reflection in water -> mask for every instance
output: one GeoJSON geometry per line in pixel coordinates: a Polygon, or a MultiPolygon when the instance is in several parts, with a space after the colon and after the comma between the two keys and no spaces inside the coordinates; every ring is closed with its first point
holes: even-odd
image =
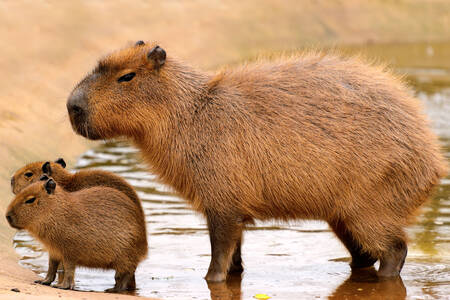
{"type": "Polygon", "coordinates": [[[242,275],[234,275],[228,277],[226,282],[218,283],[207,283],[210,293],[211,300],[241,300],[241,289],[242,275]]]}
{"type": "MultiPolygon", "coordinates": [[[[140,162],[135,149],[124,143],[106,143],[84,153],[80,158],[76,168],[100,168],[114,172],[124,177],[136,188],[143,204],[149,237],[149,256],[139,267],[136,273],[138,295],[172,299],[251,299],[256,294],[266,294],[275,299],[345,298],[386,299],[403,299],[407,296],[413,298],[444,298],[450,294],[450,176],[443,181],[432,200],[425,207],[416,224],[407,230],[411,239],[409,246],[409,254],[402,272],[402,279],[379,282],[374,276],[374,268],[361,272],[351,272],[348,264],[349,256],[345,249],[330,231],[326,223],[312,221],[288,224],[258,222],[246,230],[243,248],[245,271],[242,277],[232,277],[226,283],[208,284],[203,279],[209,265],[210,249],[205,220],[191,210],[186,202],[171,193],[167,187],[156,182],[155,176],[147,172],[148,168],[140,162]]],[[[442,138],[447,156],[450,162],[450,78],[445,82],[445,74],[450,74],[450,69],[443,69],[439,72],[409,67],[408,72],[416,77],[417,87],[420,91],[418,95],[423,101],[436,131],[442,138]],[[429,81],[425,80],[425,74],[439,74],[439,84],[431,88],[435,75],[428,77],[429,81]],[[425,82],[427,89],[421,89],[425,82]]],[[[39,244],[25,232],[19,232],[15,238],[15,246],[22,258],[20,263],[43,275],[47,268],[47,255],[39,244]]],[[[79,268],[76,272],[76,287],[80,290],[102,291],[114,285],[114,272],[79,268]]]]}
{"type": "Polygon", "coordinates": [[[397,300],[405,299],[407,294],[401,277],[399,277],[389,280],[380,281],[377,276],[376,270],[372,267],[371,268],[358,270],[352,270],[350,277],[346,280],[330,295],[329,299],[360,299],[383,300],[388,299],[397,300]]]}

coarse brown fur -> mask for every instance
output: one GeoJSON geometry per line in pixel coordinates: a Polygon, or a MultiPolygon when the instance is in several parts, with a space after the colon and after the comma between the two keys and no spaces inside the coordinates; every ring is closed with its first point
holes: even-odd
{"type": "Polygon", "coordinates": [[[228,271],[241,271],[240,244],[245,224],[255,219],[264,220],[320,219],[326,220],[353,256],[352,267],[368,267],[380,258],[379,275],[384,277],[397,276],[402,268],[407,249],[404,228],[447,170],[435,136],[431,131],[418,102],[402,82],[381,68],[367,64],[360,59],[313,52],[269,61],[262,60],[212,75],[198,71],[169,56],[155,54],[155,46],[141,44],[118,51],[101,60],[98,66],[76,86],[67,103],[71,123],[76,132],[91,139],[105,139],[123,136],[130,138],[141,150],[145,159],[162,182],[171,186],[197,210],[206,216],[211,240],[212,258],[206,280],[223,281],[228,271]],[[121,76],[132,73],[136,76],[130,80],[120,81],[121,76]]]}
{"type": "MultiPolygon", "coordinates": [[[[75,192],[86,188],[98,186],[105,186],[114,188],[126,194],[131,201],[135,203],[138,213],[145,217],[139,197],[131,185],[127,183],[125,179],[113,173],[101,170],[81,170],[75,173],[71,173],[65,169],[66,164],[62,158],[52,162],[48,161],[46,162],[42,161],[30,163],[21,168],[15,172],[11,179],[11,187],[14,194],[18,194],[22,190],[29,185],[39,180],[43,174],[50,176],[65,190],[69,192],[75,192]]],[[[62,270],[58,274],[58,283],[62,282],[64,274],[64,269],[62,265],[58,268],[62,270]]]]}
{"type": "Polygon", "coordinates": [[[6,216],[12,227],[26,230],[39,240],[47,249],[49,253],[49,268],[47,276],[41,283],[50,284],[55,278],[58,263],[63,262],[65,271],[63,282],[56,287],[67,289],[74,289],[74,272],[76,266],[81,266],[116,270],[116,286],[108,291],[118,291],[135,288],[134,272],[138,264],[147,255],[147,243],[145,225],[145,220],[140,212],[124,193],[109,187],[93,187],[70,193],[60,187],[50,178],[46,182],[42,181],[36,182],[23,189],[15,198],[8,207],[6,216]]]}

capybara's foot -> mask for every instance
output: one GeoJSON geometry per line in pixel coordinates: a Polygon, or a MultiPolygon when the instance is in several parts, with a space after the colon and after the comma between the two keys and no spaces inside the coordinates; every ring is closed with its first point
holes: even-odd
{"type": "Polygon", "coordinates": [[[222,272],[220,272],[209,270],[206,276],[205,275],[205,280],[208,282],[222,282],[226,280],[226,274],[222,272]]]}
{"type": "Polygon", "coordinates": [[[401,271],[404,264],[407,253],[407,246],[404,240],[398,240],[389,250],[384,256],[380,258],[380,266],[378,272],[378,277],[383,278],[395,277],[399,275],[401,271]]]}
{"type": "Polygon", "coordinates": [[[115,287],[114,288],[110,288],[105,290],[106,293],[119,293],[125,290],[121,290],[115,287]]]}
{"type": "Polygon", "coordinates": [[[353,254],[351,263],[350,264],[351,268],[354,269],[367,268],[373,266],[378,259],[373,257],[370,255],[366,253],[361,253],[363,254],[353,254]]]}
{"type": "Polygon", "coordinates": [[[48,279],[45,279],[41,280],[35,280],[34,283],[45,285],[49,285],[54,281],[49,279],[48,279]]]}
{"type": "Polygon", "coordinates": [[[59,289],[70,290],[68,289],[73,290],[74,290],[75,284],[73,283],[64,283],[64,282],[61,284],[57,284],[52,287],[54,287],[59,289]]]}
{"type": "Polygon", "coordinates": [[[134,272],[125,273],[121,273],[116,271],[115,280],[116,282],[114,287],[109,289],[106,289],[105,292],[110,293],[118,293],[126,291],[131,291],[135,290],[136,286],[135,280],[135,276],[134,272]]]}

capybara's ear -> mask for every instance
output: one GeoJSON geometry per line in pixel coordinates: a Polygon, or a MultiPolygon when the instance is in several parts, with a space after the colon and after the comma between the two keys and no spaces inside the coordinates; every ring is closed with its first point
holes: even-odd
{"type": "Polygon", "coordinates": [[[56,182],[52,179],[50,178],[45,184],[45,188],[48,194],[50,194],[54,193],[54,191],[56,187],[56,182]]]}
{"type": "Polygon", "coordinates": [[[39,179],[41,181],[45,181],[49,179],[50,178],[46,175],[48,174],[46,174],[42,175],[39,179]]]}
{"type": "Polygon", "coordinates": [[[149,52],[147,56],[149,60],[152,60],[155,69],[160,69],[164,64],[166,60],[166,54],[165,50],[158,46],[154,46],[149,52]]]}
{"type": "Polygon", "coordinates": [[[66,167],[66,163],[63,158],[59,158],[54,162],[59,164],[64,168],[66,167]]]}
{"type": "Polygon", "coordinates": [[[51,169],[50,162],[48,161],[46,162],[42,165],[42,169],[43,173],[45,173],[49,175],[51,175],[51,169]]]}
{"type": "Polygon", "coordinates": [[[140,40],[136,42],[135,45],[136,46],[140,46],[145,45],[145,42],[141,40],[140,40]]]}

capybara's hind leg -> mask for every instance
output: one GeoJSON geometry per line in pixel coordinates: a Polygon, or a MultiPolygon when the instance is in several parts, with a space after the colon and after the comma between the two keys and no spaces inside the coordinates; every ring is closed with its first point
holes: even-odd
{"type": "Polygon", "coordinates": [[[50,285],[55,279],[58,267],[58,265],[60,261],[50,256],[49,261],[49,266],[47,274],[44,280],[36,280],[35,283],[37,283],[45,285],[50,285]]]}
{"type": "Polygon", "coordinates": [[[329,224],[333,231],[345,246],[352,256],[352,260],[350,264],[351,268],[364,268],[368,267],[373,266],[377,259],[377,258],[372,256],[368,253],[363,251],[360,244],[356,242],[355,238],[344,223],[338,219],[337,221],[329,222],[329,224]]]}
{"type": "Polygon", "coordinates": [[[407,247],[406,243],[402,238],[398,238],[388,249],[380,258],[380,265],[378,273],[378,277],[383,277],[385,278],[398,276],[403,267],[407,253],[407,247]]]}
{"type": "Polygon", "coordinates": [[[55,285],[54,287],[62,289],[74,289],[75,285],[74,277],[75,271],[75,264],[71,262],[65,260],[63,261],[64,269],[64,278],[62,283],[60,284],[55,285]]]}
{"type": "Polygon", "coordinates": [[[241,238],[237,241],[236,245],[232,258],[231,264],[228,271],[229,274],[239,274],[243,272],[242,260],[241,255],[241,246],[242,238],[241,238]]]}
{"type": "Polygon", "coordinates": [[[134,290],[136,286],[135,283],[135,277],[134,272],[121,272],[116,270],[115,279],[115,287],[111,288],[104,291],[110,293],[115,293],[124,291],[129,290],[134,290]]]}
{"type": "Polygon", "coordinates": [[[239,218],[229,216],[225,218],[216,214],[207,214],[207,220],[211,246],[211,260],[207,275],[204,277],[209,282],[220,282],[225,280],[231,263],[233,253],[242,234],[243,226],[243,222],[239,222],[239,218]]]}
{"type": "Polygon", "coordinates": [[[132,291],[136,289],[135,275],[133,272],[133,275],[131,279],[129,281],[127,285],[127,289],[128,291],[132,291]]]}

